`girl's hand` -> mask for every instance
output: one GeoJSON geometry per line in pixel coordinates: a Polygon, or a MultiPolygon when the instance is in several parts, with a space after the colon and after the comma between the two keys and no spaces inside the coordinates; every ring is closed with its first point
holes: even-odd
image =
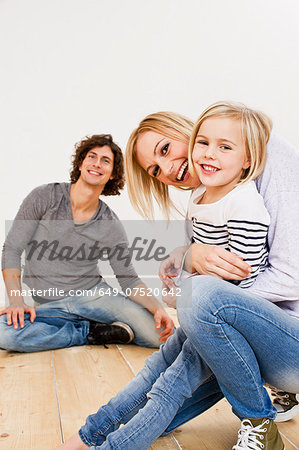
{"type": "Polygon", "coordinates": [[[192,244],[192,251],[188,252],[185,261],[186,270],[190,272],[198,272],[198,274],[215,276],[227,280],[242,280],[249,276],[252,270],[251,266],[245,262],[243,260],[240,256],[226,250],[219,246],[203,244],[192,244]]]}
{"type": "Polygon", "coordinates": [[[164,279],[167,286],[168,280],[169,282],[168,278],[175,277],[178,275],[178,271],[180,268],[182,264],[183,258],[186,252],[190,246],[188,245],[189,246],[184,246],[175,248],[170,254],[169,257],[160,264],[159,272],[159,276],[164,284],[164,279]]]}
{"type": "Polygon", "coordinates": [[[176,308],[176,295],[174,294],[176,286],[172,278],[178,276],[178,272],[181,267],[184,256],[186,252],[190,246],[186,246],[178,247],[171,252],[168,258],[161,263],[159,270],[159,275],[161,279],[162,283],[162,299],[168,306],[172,308],[176,308]]]}
{"type": "Polygon", "coordinates": [[[172,281],[174,288],[170,288],[170,289],[163,284],[162,292],[167,290],[167,293],[163,294],[162,295],[162,299],[163,301],[168,307],[176,309],[176,301],[175,286],[173,282],[172,281]]]}

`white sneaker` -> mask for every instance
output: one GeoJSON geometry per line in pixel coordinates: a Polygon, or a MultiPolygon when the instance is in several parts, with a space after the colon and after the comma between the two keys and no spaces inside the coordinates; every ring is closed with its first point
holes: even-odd
{"type": "Polygon", "coordinates": [[[296,416],[299,412],[299,394],[295,394],[284,391],[282,391],[271,386],[271,394],[273,398],[273,404],[277,410],[277,416],[274,420],[277,422],[284,422],[289,420],[296,416]]]}

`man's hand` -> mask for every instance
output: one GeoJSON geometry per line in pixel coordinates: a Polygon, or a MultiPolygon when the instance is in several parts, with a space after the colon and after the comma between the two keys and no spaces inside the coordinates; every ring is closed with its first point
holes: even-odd
{"type": "Polygon", "coordinates": [[[22,290],[21,281],[21,270],[18,268],[8,268],[2,270],[4,281],[6,286],[7,292],[9,298],[10,306],[0,311],[0,316],[6,314],[7,316],[7,324],[9,325],[13,324],[14,329],[18,329],[18,323],[22,329],[24,326],[24,314],[29,312],[31,324],[33,323],[36,317],[35,308],[29,306],[25,304],[24,299],[20,294],[22,290]],[[19,292],[18,296],[12,295],[13,292],[19,292]]]}
{"type": "Polygon", "coordinates": [[[240,256],[226,250],[219,246],[203,244],[192,244],[192,251],[188,252],[185,262],[186,269],[190,272],[197,272],[203,275],[211,275],[226,280],[241,280],[249,276],[252,270],[251,266],[245,262],[243,260],[240,256]]]}
{"type": "Polygon", "coordinates": [[[173,333],[174,325],[173,321],[168,315],[163,307],[162,307],[160,302],[151,294],[144,295],[144,292],[148,292],[148,289],[146,285],[142,283],[138,284],[140,285],[135,286],[129,298],[144,307],[154,316],[155,326],[156,329],[164,328],[164,330],[160,332],[160,336],[159,341],[166,341],[169,336],[173,333]]]}
{"type": "Polygon", "coordinates": [[[174,323],[171,318],[170,318],[166,312],[162,306],[161,308],[157,308],[153,313],[155,322],[155,328],[160,330],[161,326],[164,330],[160,332],[160,336],[159,341],[166,341],[173,333],[174,327],[174,323]]]}
{"type": "Polygon", "coordinates": [[[14,329],[18,329],[18,321],[20,326],[22,329],[24,326],[24,313],[29,313],[30,315],[30,322],[33,323],[36,317],[36,315],[35,308],[29,306],[24,303],[19,303],[21,304],[12,304],[8,307],[0,311],[0,316],[6,314],[7,316],[7,324],[9,325],[13,324],[14,329]]]}

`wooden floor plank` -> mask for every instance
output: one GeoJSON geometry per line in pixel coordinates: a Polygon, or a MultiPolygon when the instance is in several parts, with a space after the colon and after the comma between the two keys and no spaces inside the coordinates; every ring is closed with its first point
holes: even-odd
{"type": "MultiPolygon", "coordinates": [[[[282,423],[278,423],[278,428],[285,437],[293,444],[294,448],[299,449],[299,416],[298,414],[295,418],[287,422],[282,423]]],[[[293,446],[289,448],[293,450],[293,446]]],[[[285,442],[289,442],[285,439],[284,440],[285,442]]]]}
{"type": "Polygon", "coordinates": [[[54,364],[56,377],[57,393],[59,401],[62,427],[64,438],[66,439],[80,428],[85,422],[86,417],[97,410],[100,406],[108,402],[132,377],[131,371],[123,359],[116,346],[110,344],[109,349],[98,346],[73,347],[54,351],[54,364]]]}
{"type": "MultiPolygon", "coordinates": [[[[30,354],[9,353],[0,350],[0,448],[4,450],[51,450],[61,442],[61,435],[53,372],[51,361],[51,352],[42,352],[30,354]]],[[[100,405],[105,403],[122,388],[143,365],[145,358],[155,351],[131,345],[129,346],[111,346],[107,349],[100,347],[75,347],[52,352],[55,370],[57,391],[61,416],[62,427],[65,439],[75,432],[85,421],[87,415],[97,410],[100,405]]],[[[189,450],[229,450],[236,442],[237,431],[239,427],[239,420],[232,414],[230,406],[226,400],[222,400],[210,410],[176,430],[173,435],[158,439],[152,446],[152,450],[178,450],[175,438],[181,448],[189,450]]],[[[291,421],[277,425],[285,437],[286,450],[299,449],[299,417],[291,421]]]]}
{"type": "Polygon", "coordinates": [[[51,352],[42,352],[30,354],[12,353],[0,351],[0,450],[33,450],[38,449],[49,450],[59,444],[61,435],[51,360],[51,352]]]}
{"type": "Polygon", "coordinates": [[[131,367],[134,374],[137,374],[140,369],[143,368],[146,358],[154,353],[157,349],[144,348],[139,346],[133,345],[118,345],[118,347],[124,358],[131,367]]]}
{"type": "MultiPolygon", "coordinates": [[[[116,346],[111,345],[108,350],[102,347],[94,347],[88,346],[57,350],[54,353],[54,364],[56,377],[57,393],[59,401],[62,427],[63,431],[64,439],[66,439],[77,431],[85,422],[86,417],[97,410],[100,406],[106,403],[127,383],[132,379],[133,373],[119,351],[116,346]]],[[[162,440],[162,444],[156,443],[154,449],[177,449],[177,445],[173,445],[174,441],[170,437],[162,440]]]]}

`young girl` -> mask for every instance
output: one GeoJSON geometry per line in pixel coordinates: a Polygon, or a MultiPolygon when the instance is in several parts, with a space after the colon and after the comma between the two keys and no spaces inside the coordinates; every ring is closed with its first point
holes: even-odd
{"type": "MultiPolygon", "coordinates": [[[[267,249],[266,240],[270,219],[261,196],[257,191],[254,180],[263,171],[266,160],[266,147],[270,134],[272,126],[271,120],[263,113],[251,110],[242,105],[225,102],[219,102],[208,107],[202,114],[196,124],[190,141],[189,154],[189,165],[191,174],[195,171],[202,184],[192,192],[188,207],[187,218],[192,221],[192,242],[220,246],[242,257],[250,266],[251,271],[245,279],[235,283],[244,288],[251,286],[258,274],[264,270],[267,264],[267,249]]],[[[179,265],[180,257],[189,247],[176,248],[172,256],[161,265],[163,274],[168,270],[173,273],[173,264],[175,255],[175,266],[179,265]]],[[[173,287],[172,283],[164,278],[168,287],[173,287]]],[[[190,253],[185,266],[190,267],[190,253]]],[[[170,302],[165,298],[167,304],[174,303],[170,296],[170,302]]]]}
{"type": "Polygon", "coordinates": [[[263,170],[266,158],[266,144],[269,138],[271,130],[271,122],[265,115],[240,106],[221,103],[208,108],[197,123],[194,131],[195,141],[191,139],[190,148],[194,146],[192,154],[192,163],[203,185],[194,191],[189,206],[188,217],[193,221],[193,241],[213,245],[219,245],[241,256],[252,268],[250,275],[238,284],[242,287],[248,287],[253,283],[254,279],[265,267],[267,259],[266,239],[267,231],[270,221],[269,215],[253,181],[263,170]],[[251,137],[246,130],[251,129],[251,137]],[[257,126],[251,124],[256,120],[257,126]]]}
{"type": "MultiPolygon", "coordinates": [[[[190,145],[195,167],[206,186],[193,194],[189,212],[194,224],[194,239],[211,243],[217,242],[232,250],[238,251],[252,262],[252,271],[244,282],[244,287],[249,285],[263,268],[266,261],[265,240],[269,217],[258,195],[250,182],[262,171],[265,160],[265,148],[271,129],[271,123],[264,115],[237,105],[219,103],[208,108],[202,115],[196,124],[190,145]],[[246,253],[246,247],[253,253],[246,253]],[[241,204],[242,214],[238,213],[241,204]],[[214,220],[208,221],[211,216],[214,220]]],[[[166,430],[169,432],[184,421],[184,413],[190,418],[187,412],[186,398],[194,398],[194,394],[200,390],[199,398],[203,398],[203,389],[214,380],[212,371],[181,329],[178,329],[160,350],[147,359],[145,366],[134,379],[107,404],[99,409],[97,413],[88,417],[86,423],[74,437],[61,448],[77,449],[92,446],[110,449],[115,448],[146,449],[166,430]],[[126,424],[119,430],[120,423],[126,424]]],[[[255,442],[267,442],[266,449],[283,450],[283,444],[273,419],[276,413],[267,395],[265,401],[269,416],[243,422],[236,449],[244,448],[251,432],[255,442]]],[[[180,298],[181,308],[187,307],[182,303],[192,298],[192,278],[184,284],[184,296],[180,298]]],[[[211,395],[211,405],[220,399],[218,391],[218,397],[211,395]]],[[[193,416],[201,412],[199,402],[193,416]]],[[[209,385],[208,393],[212,392],[209,385]]]]}

